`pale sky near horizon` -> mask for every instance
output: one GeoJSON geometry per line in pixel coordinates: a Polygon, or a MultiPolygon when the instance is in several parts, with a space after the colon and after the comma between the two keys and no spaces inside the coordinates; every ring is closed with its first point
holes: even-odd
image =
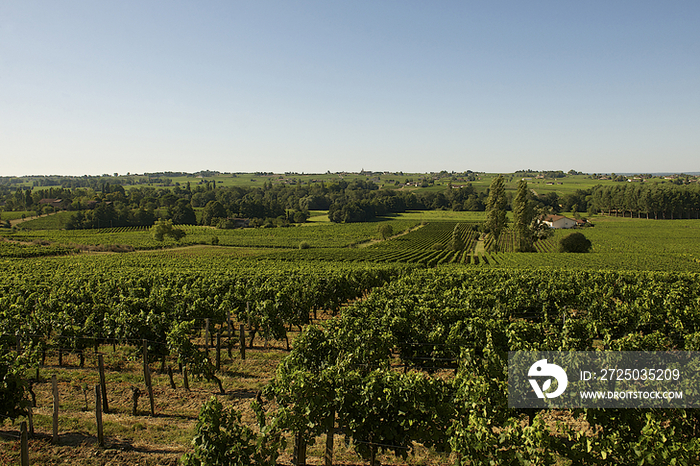
{"type": "Polygon", "coordinates": [[[700,2],[694,1],[264,1],[131,1],[7,0],[0,3],[0,176],[40,174],[82,175],[198,170],[296,172],[381,170],[410,172],[461,171],[511,172],[522,169],[598,172],[700,172],[700,2]]]}

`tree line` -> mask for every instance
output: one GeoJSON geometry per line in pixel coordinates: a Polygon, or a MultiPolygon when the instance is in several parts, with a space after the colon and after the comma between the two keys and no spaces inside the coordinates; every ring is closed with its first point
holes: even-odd
{"type": "MultiPolygon", "coordinates": [[[[103,183],[98,189],[53,187],[46,189],[0,188],[0,202],[6,210],[32,210],[44,214],[58,208],[76,212],[67,224],[66,228],[91,228],[150,225],[158,218],[171,220],[175,224],[201,224],[228,228],[237,226],[231,218],[250,218],[252,226],[276,226],[305,222],[311,210],[327,210],[330,221],[341,223],[370,221],[380,216],[414,210],[486,211],[491,189],[479,191],[469,183],[460,187],[449,185],[442,191],[425,190],[419,191],[382,189],[372,181],[359,180],[290,185],[266,183],[261,187],[223,187],[212,181],[193,186],[189,183],[171,188],[145,186],[126,189],[120,184],[103,183]],[[40,201],[47,198],[61,200],[60,206],[48,205],[40,201]],[[203,208],[202,216],[195,215],[196,208],[203,208]]],[[[553,213],[561,211],[599,213],[660,219],[698,218],[700,207],[700,187],[697,183],[683,184],[648,182],[644,183],[616,183],[612,185],[601,185],[561,195],[554,192],[538,195],[528,189],[523,193],[533,208],[553,213]]],[[[516,210],[517,202],[512,192],[504,191],[505,210],[516,210]]]]}

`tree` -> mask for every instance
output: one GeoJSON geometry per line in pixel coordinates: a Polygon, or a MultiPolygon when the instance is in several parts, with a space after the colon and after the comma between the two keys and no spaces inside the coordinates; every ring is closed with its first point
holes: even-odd
{"type": "Polygon", "coordinates": [[[554,233],[553,229],[548,226],[543,220],[546,216],[544,214],[540,214],[535,216],[530,225],[530,233],[533,241],[537,241],[546,239],[552,236],[554,233]]]}
{"type": "Polygon", "coordinates": [[[190,203],[187,199],[179,199],[176,203],[171,209],[171,218],[174,224],[180,224],[193,225],[197,224],[197,221],[195,213],[190,203]]]}
{"type": "Polygon", "coordinates": [[[460,228],[460,224],[456,224],[453,230],[452,237],[452,249],[456,251],[462,251],[465,247],[465,243],[462,237],[462,229],[460,228]]]}
{"type": "Polygon", "coordinates": [[[533,214],[528,201],[528,190],[526,180],[521,180],[518,185],[518,189],[515,197],[513,201],[514,229],[516,238],[515,247],[516,252],[531,252],[534,250],[533,245],[533,235],[530,226],[533,214]]]}
{"type": "Polygon", "coordinates": [[[202,216],[202,223],[207,226],[212,224],[212,220],[216,218],[226,218],[227,214],[226,210],[222,204],[218,201],[209,201],[206,205],[203,211],[202,216]]]}
{"type": "Polygon", "coordinates": [[[506,211],[507,201],[505,191],[505,184],[503,176],[499,175],[498,177],[494,178],[490,185],[486,208],[487,212],[487,217],[485,225],[486,231],[491,235],[492,239],[489,246],[492,251],[496,251],[498,247],[497,243],[501,233],[507,224],[506,211]]]}
{"type": "Polygon", "coordinates": [[[169,236],[178,241],[182,239],[187,234],[182,230],[173,228],[172,221],[168,220],[161,220],[163,219],[157,221],[151,229],[151,233],[154,239],[158,241],[163,241],[165,236],[169,236]]]}
{"type": "Polygon", "coordinates": [[[378,227],[378,231],[380,234],[383,240],[385,240],[390,237],[391,237],[393,233],[393,229],[391,225],[387,223],[386,223],[384,224],[383,224],[378,227]]]}
{"type": "Polygon", "coordinates": [[[568,235],[560,240],[560,245],[559,252],[567,252],[584,253],[589,252],[592,245],[590,240],[587,239],[583,234],[578,232],[575,232],[568,235]]]}

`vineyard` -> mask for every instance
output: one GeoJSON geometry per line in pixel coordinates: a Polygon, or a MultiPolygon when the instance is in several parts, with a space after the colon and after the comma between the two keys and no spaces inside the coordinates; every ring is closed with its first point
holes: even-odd
{"type": "Polygon", "coordinates": [[[398,235],[390,240],[363,248],[345,249],[314,249],[299,251],[290,251],[271,256],[277,259],[288,261],[305,260],[338,261],[364,261],[380,263],[385,262],[407,263],[418,264],[431,267],[443,264],[477,264],[487,265],[496,261],[495,256],[484,253],[476,253],[475,249],[480,233],[474,228],[476,224],[445,221],[433,221],[413,230],[404,235],[398,235]],[[459,245],[456,250],[454,246],[455,237],[459,245]]]}
{"type": "Polygon", "coordinates": [[[212,244],[213,239],[219,246],[244,247],[290,248],[298,248],[301,242],[306,242],[313,248],[345,247],[357,244],[373,239],[379,238],[378,226],[389,221],[396,233],[401,232],[414,226],[420,222],[402,219],[382,222],[362,223],[344,225],[330,224],[307,225],[283,228],[254,228],[226,230],[203,226],[177,226],[187,234],[181,241],[167,239],[160,241],[154,240],[147,227],[128,227],[93,230],[27,230],[4,234],[9,239],[20,241],[42,240],[61,245],[95,245],[115,244],[128,246],[137,250],[156,249],[164,247],[185,246],[199,244],[212,244]]]}
{"type": "Polygon", "coordinates": [[[70,254],[78,251],[74,248],[65,246],[43,245],[39,243],[33,244],[32,243],[26,244],[4,241],[0,241],[0,257],[17,258],[23,258],[47,256],[56,256],[70,254]]]}
{"type": "MultiPolygon", "coordinates": [[[[208,429],[197,427],[195,418],[228,421],[227,432],[241,432],[233,441],[260,464],[300,462],[321,463],[324,456],[338,463],[381,460],[382,464],[674,464],[689,464],[700,459],[700,414],[691,409],[563,410],[510,410],[507,403],[507,353],[516,350],[587,351],[616,350],[700,351],[700,276],[695,223],[684,221],[652,227],[636,222],[603,222],[583,232],[594,241],[593,254],[553,253],[563,232],[537,244],[538,253],[512,253],[513,237],[508,229],[500,239],[504,252],[486,254],[474,222],[447,220],[390,220],[394,236],[380,241],[379,222],[360,225],[327,224],[256,230],[218,230],[208,227],[184,226],[187,236],[176,248],[153,247],[149,230],[135,227],[92,231],[21,231],[7,236],[16,242],[0,241],[0,346],[3,358],[28,385],[19,384],[14,394],[36,399],[34,422],[38,435],[29,445],[31,464],[54,464],[56,459],[87,451],[75,464],[133,464],[175,464],[184,452],[192,458],[215,453],[208,429]],[[99,448],[94,413],[88,417],[89,391],[101,379],[96,368],[101,358],[106,362],[107,397],[111,404],[104,428],[106,448],[99,448]],[[52,375],[56,375],[65,413],[58,445],[50,446],[52,375]],[[122,254],[76,254],[70,244],[130,244],[141,251],[122,254]],[[631,232],[640,251],[622,251],[621,231],[631,232]],[[664,232],[663,253],[651,249],[664,232]],[[90,449],[68,440],[79,433],[90,449]],[[142,396],[140,406],[131,398],[138,388],[142,396]],[[311,242],[309,249],[298,249],[300,240],[311,242]],[[211,235],[218,235],[219,246],[211,245],[211,235]]],[[[19,463],[16,421],[5,420],[0,435],[0,462],[19,463]]],[[[12,418],[28,420],[25,414],[14,413],[12,418]]]]}
{"type": "MultiPolygon", "coordinates": [[[[237,383],[231,374],[243,369],[241,357],[231,358],[231,343],[240,350],[232,328],[245,327],[245,346],[289,345],[292,351],[281,360],[270,383],[262,386],[261,408],[278,433],[262,430],[259,440],[286,457],[290,454],[276,438],[310,445],[322,435],[342,436],[354,452],[367,461],[379,454],[389,461],[408,461],[418,448],[430,448],[432,464],[504,464],[520,458],[538,464],[580,464],[635,463],[641,457],[657,460],[666,456],[690,460],[700,452],[694,432],[700,420],[694,410],[640,410],[526,411],[507,408],[506,377],[507,352],[515,350],[697,350],[700,337],[700,276],[690,273],[561,271],[555,274],[534,270],[465,268],[454,265],[423,269],[391,264],[303,263],[218,258],[214,255],[189,257],[151,254],[7,260],[0,284],[4,350],[28,358],[27,375],[59,367],[70,354],[78,368],[91,363],[91,354],[106,354],[114,367],[120,366],[115,354],[140,357],[142,345],[152,363],[160,364],[161,384],[167,384],[165,367],[180,363],[206,392],[217,393],[222,401],[237,383]],[[228,359],[211,354],[222,335],[230,353],[228,359]],[[293,328],[305,331],[291,342],[287,338],[293,328]]],[[[158,396],[182,396],[161,387],[158,396]]],[[[124,393],[125,385],[112,389],[124,393]]]]}
{"type": "MultiPolygon", "coordinates": [[[[514,250],[514,234],[511,229],[504,231],[499,239],[499,253],[488,253],[483,250],[477,252],[476,248],[480,235],[476,223],[441,221],[432,221],[404,235],[400,235],[388,241],[384,241],[366,248],[350,249],[319,249],[300,251],[289,251],[271,256],[277,259],[289,261],[302,260],[390,262],[421,264],[430,267],[445,264],[456,264],[490,266],[498,265],[503,257],[508,257],[514,250]],[[455,238],[457,238],[458,248],[454,247],[455,238]]],[[[538,252],[557,252],[559,239],[564,235],[560,232],[556,232],[553,237],[534,242],[538,252]]],[[[523,264],[526,265],[528,256],[521,259],[523,264]]]]}
{"type": "MultiPolygon", "coordinates": [[[[554,231],[552,237],[535,241],[534,244],[535,249],[538,253],[551,252],[557,252],[558,248],[558,241],[563,235],[563,231],[554,231]]],[[[511,229],[507,229],[502,232],[498,239],[498,251],[505,253],[511,253],[515,252],[516,238],[515,232],[511,229]]]]}

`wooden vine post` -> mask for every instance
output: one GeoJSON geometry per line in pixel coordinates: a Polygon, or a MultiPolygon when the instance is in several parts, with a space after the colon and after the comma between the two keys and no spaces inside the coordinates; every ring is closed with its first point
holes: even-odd
{"type": "Polygon", "coordinates": [[[140,396],[140,390],[137,388],[132,386],[131,388],[132,392],[132,400],[133,404],[132,413],[133,416],[137,416],[138,412],[138,400],[140,396]]]}
{"type": "Polygon", "coordinates": [[[228,338],[227,343],[227,350],[229,358],[233,357],[232,356],[232,339],[234,335],[233,325],[232,322],[231,318],[230,313],[227,313],[228,338]]]}
{"type": "Polygon", "coordinates": [[[33,414],[33,408],[34,407],[30,406],[28,407],[27,416],[29,431],[29,437],[34,438],[35,433],[34,429],[33,414]]]}
{"type": "Polygon", "coordinates": [[[143,352],[144,374],[144,378],[147,390],[149,395],[150,403],[151,415],[155,417],[155,411],[154,398],[152,386],[150,367],[148,361],[148,353],[147,340],[143,339],[143,352]]]}
{"type": "Polygon", "coordinates": [[[336,411],[332,410],[329,416],[329,422],[328,429],[326,435],[326,440],[325,451],[324,456],[325,466],[333,466],[334,437],[335,423],[335,412],[336,411]]]}
{"type": "Polygon", "coordinates": [[[245,345],[245,327],[243,323],[241,323],[239,327],[239,340],[241,360],[245,360],[246,358],[245,345]]]}
{"type": "Polygon", "coordinates": [[[206,318],[205,321],[205,352],[208,356],[209,347],[210,333],[210,318],[206,318]]]}
{"type": "Polygon", "coordinates": [[[104,358],[103,354],[98,354],[98,363],[100,383],[101,394],[102,404],[102,409],[104,413],[109,413],[108,403],[106,389],[106,382],[104,366],[104,358]]]}
{"type": "Polygon", "coordinates": [[[302,434],[297,432],[294,443],[293,456],[293,464],[296,466],[306,466],[306,452],[307,446],[302,434]]]}
{"type": "Polygon", "coordinates": [[[98,383],[95,387],[95,409],[97,428],[98,446],[103,447],[104,445],[103,427],[102,416],[102,407],[101,392],[101,388],[98,383]]]}
{"type": "Polygon", "coordinates": [[[216,335],[216,360],[215,358],[216,363],[215,367],[217,372],[220,372],[221,368],[221,331],[219,330],[216,335]]]}
{"type": "Polygon", "coordinates": [[[23,421],[20,426],[21,436],[20,446],[21,450],[21,466],[29,466],[28,438],[27,425],[26,421],[23,421]]]}
{"type": "Polygon", "coordinates": [[[53,375],[51,379],[52,383],[53,403],[53,435],[52,440],[54,444],[58,444],[59,439],[58,436],[58,430],[59,408],[59,397],[57,381],[56,375],[53,375]]]}
{"type": "Polygon", "coordinates": [[[173,372],[171,366],[168,366],[167,371],[171,388],[174,389],[176,389],[176,387],[173,376],[173,372]]]}

